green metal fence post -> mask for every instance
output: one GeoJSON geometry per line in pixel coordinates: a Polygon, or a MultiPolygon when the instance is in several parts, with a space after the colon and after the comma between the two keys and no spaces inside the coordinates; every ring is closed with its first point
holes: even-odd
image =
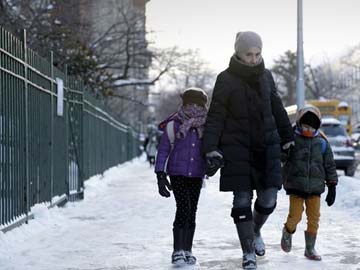
{"type": "Polygon", "coordinates": [[[28,215],[30,211],[30,196],[29,191],[30,187],[29,178],[29,140],[28,136],[29,128],[29,122],[28,115],[29,105],[28,84],[28,61],[27,56],[28,58],[27,49],[27,34],[25,28],[23,31],[23,39],[24,61],[24,78],[25,100],[25,170],[26,192],[26,197],[25,201],[26,205],[26,223],[28,223],[29,216],[28,215]]]}
{"type": "Polygon", "coordinates": [[[65,178],[67,191],[66,192],[66,193],[69,199],[70,195],[70,192],[69,194],[70,189],[69,176],[70,171],[69,166],[69,114],[69,91],[68,86],[69,88],[68,77],[68,69],[66,64],[65,63],[64,70],[64,79],[65,77],[64,84],[64,113],[65,121],[66,133],[65,131],[66,137],[65,141],[66,143],[66,174],[65,178]]]}
{"type": "Polygon", "coordinates": [[[51,112],[50,121],[50,130],[51,134],[50,141],[50,157],[51,161],[50,162],[51,166],[50,173],[50,186],[51,184],[50,191],[50,204],[51,206],[53,202],[54,192],[54,157],[53,159],[54,151],[54,101],[54,94],[53,83],[52,81],[54,77],[54,70],[53,51],[51,51],[50,54],[50,74],[51,82],[50,86],[51,96],[51,105],[50,114],[51,112]]]}
{"type": "Polygon", "coordinates": [[[78,134],[79,139],[80,143],[80,147],[79,148],[81,152],[81,160],[79,165],[78,166],[79,170],[78,172],[80,184],[78,186],[78,194],[80,194],[80,199],[84,199],[85,194],[84,189],[84,142],[83,138],[85,137],[83,136],[84,130],[84,84],[82,80],[80,83],[80,88],[82,92],[81,104],[81,108],[80,112],[79,121],[81,121],[80,128],[80,134],[78,134]]]}
{"type": "MultiPolygon", "coordinates": [[[[4,71],[0,70],[0,161],[1,159],[0,166],[0,172],[4,171],[3,170],[3,165],[4,161],[2,160],[3,158],[3,145],[2,147],[3,141],[3,121],[4,121],[2,100],[3,100],[2,94],[3,91],[2,86],[3,86],[2,82],[3,76],[3,72],[4,71]]],[[[0,224],[4,223],[3,212],[3,202],[4,196],[2,188],[4,179],[3,173],[0,173],[0,224]]],[[[0,27],[0,48],[4,47],[3,46],[3,39],[4,41],[3,35],[3,31],[0,27]]],[[[4,67],[3,66],[3,56],[1,52],[0,54],[0,68],[4,67]]]]}

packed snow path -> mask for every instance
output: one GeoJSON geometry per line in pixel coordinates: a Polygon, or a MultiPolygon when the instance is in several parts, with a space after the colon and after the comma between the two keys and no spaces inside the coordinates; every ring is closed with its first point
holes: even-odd
{"type": "MultiPolygon", "coordinates": [[[[174,217],[175,205],[173,197],[166,199],[158,195],[155,175],[142,157],[109,170],[102,176],[96,176],[86,182],[85,198],[82,202],[68,203],[66,207],[48,210],[44,205],[34,206],[35,219],[24,225],[5,234],[0,234],[0,270],[6,270],[145,270],[150,269],[154,270],[173,269],[170,263],[172,248],[172,222],[174,217]]],[[[310,262],[303,256],[304,246],[303,232],[305,227],[304,217],[294,237],[292,253],[286,254],[280,249],[281,230],[287,214],[288,198],[283,191],[280,192],[276,210],[262,230],[267,249],[264,257],[258,259],[258,270],[338,270],[360,269],[360,180],[342,176],[339,183],[337,200],[334,207],[328,208],[322,196],[322,213],[317,248],[323,259],[321,262],[310,262]]],[[[202,191],[198,209],[197,224],[193,251],[201,265],[201,269],[218,270],[226,270],[241,269],[241,252],[234,225],[230,216],[232,193],[218,193],[218,174],[206,182],[206,186],[202,191]]]]}

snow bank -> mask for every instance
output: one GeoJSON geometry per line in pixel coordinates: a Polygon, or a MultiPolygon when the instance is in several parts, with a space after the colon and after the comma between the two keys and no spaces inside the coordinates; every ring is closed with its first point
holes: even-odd
{"type": "Polygon", "coordinates": [[[341,208],[342,208],[343,210],[350,211],[357,216],[355,217],[360,217],[360,191],[359,193],[360,185],[360,179],[358,179],[351,177],[344,176],[340,176],[339,178],[339,182],[337,188],[337,196],[335,204],[336,207],[341,208]]]}

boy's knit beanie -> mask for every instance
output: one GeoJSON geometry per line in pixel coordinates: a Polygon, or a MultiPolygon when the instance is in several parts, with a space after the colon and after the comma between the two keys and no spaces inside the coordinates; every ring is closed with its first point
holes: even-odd
{"type": "Polygon", "coordinates": [[[192,104],[196,104],[205,107],[208,99],[206,92],[200,88],[195,87],[191,87],[187,89],[181,94],[183,105],[192,104]]]}
{"type": "Polygon", "coordinates": [[[321,122],[319,118],[313,112],[309,111],[302,116],[300,120],[300,124],[305,124],[310,126],[315,129],[319,129],[321,122]]]}
{"type": "Polygon", "coordinates": [[[257,33],[250,31],[246,31],[244,32],[239,32],[237,33],[234,47],[236,55],[240,55],[241,53],[245,53],[252,47],[257,47],[262,50],[262,42],[261,38],[257,33]]]}

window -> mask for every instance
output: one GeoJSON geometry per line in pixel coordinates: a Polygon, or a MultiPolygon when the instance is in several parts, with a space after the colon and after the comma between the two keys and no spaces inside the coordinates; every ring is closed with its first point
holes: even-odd
{"type": "Polygon", "coordinates": [[[330,137],[343,136],[347,136],[345,129],[340,125],[333,125],[329,124],[331,125],[325,125],[321,126],[321,130],[328,136],[330,137]]]}

